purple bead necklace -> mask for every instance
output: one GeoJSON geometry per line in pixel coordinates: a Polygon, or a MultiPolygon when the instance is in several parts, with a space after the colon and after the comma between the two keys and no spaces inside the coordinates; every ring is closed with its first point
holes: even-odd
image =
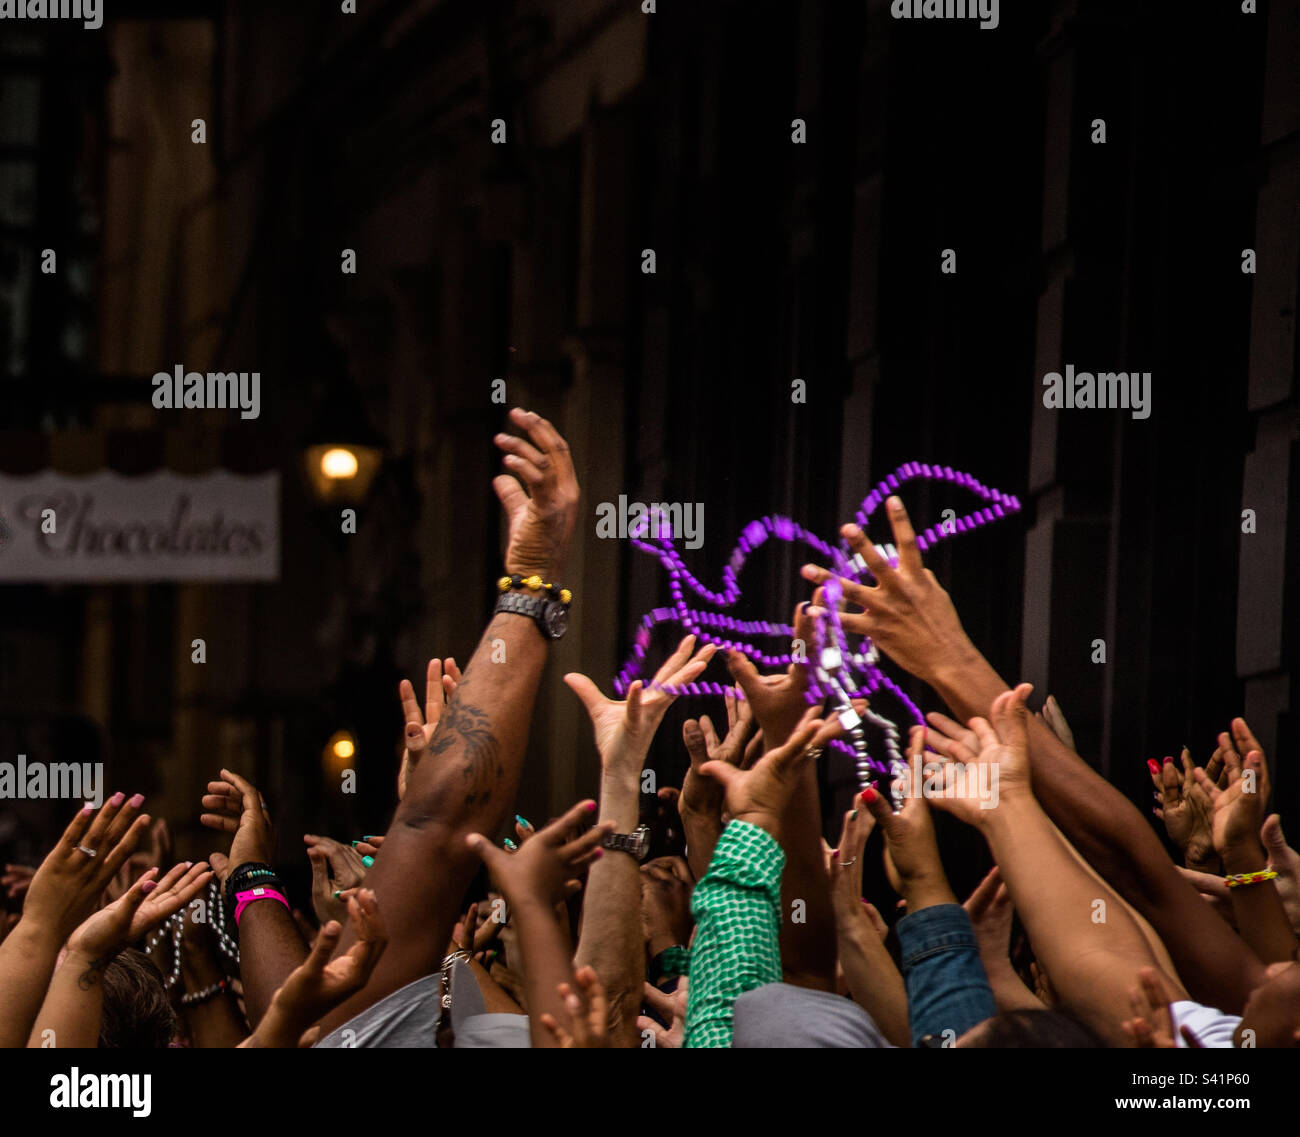
{"type": "MultiPolygon", "coordinates": [[[[771,514],[747,524],[722,571],[722,590],[707,589],[687,568],[662,517],[640,519],[630,537],[634,546],[657,557],[667,572],[671,605],[651,610],[641,617],[631,652],[613,683],[621,696],[635,679],[673,696],[743,695],[739,688],[708,681],[677,685],[658,684],[644,678],[652,629],[666,622],[724,650],[740,650],[759,666],[776,670],[796,662],[807,669],[807,700],[810,706],[830,702],[847,735],[830,743],[853,758],[860,786],[864,789],[882,776],[889,776],[895,810],[901,806],[901,779],[907,772],[898,724],[871,708],[870,699],[881,689],[894,698],[917,725],[925,722],[919,709],[880,667],[879,652],[866,636],[853,648],[843,628],[839,609],[844,595],[840,577],[859,583],[875,583],[862,557],[851,553],[846,539],[833,546],[789,519],[771,514]],[[687,590],[713,609],[731,608],[741,596],[739,575],[750,555],[770,539],[802,544],[830,562],[837,575],[825,581],[825,613],[816,619],[812,650],[770,655],[753,641],[753,637],[790,638],[795,630],[792,625],[759,620],[742,621],[722,612],[688,605],[687,590]],[[881,731],[888,762],[873,758],[868,749],[863,719],[881,731]],[[869,701],[861,716],[851,700],[869,701]]],[[[911,480],[944,481],[968,489],[988,504],[962,517],[955,517],[917,533],[917,547],[924,552],[945,538],[972,530],[1020,511],[1018,498],[981,484],[971,475],[945,467],[910,461],[882,480],[863,500],[854,518],[865,533],[874,512],[902,485],[911,480]]],[[[875,545],[877,552],[892,565],[898,564],[896,550],[890,545],[875,545]]]]}

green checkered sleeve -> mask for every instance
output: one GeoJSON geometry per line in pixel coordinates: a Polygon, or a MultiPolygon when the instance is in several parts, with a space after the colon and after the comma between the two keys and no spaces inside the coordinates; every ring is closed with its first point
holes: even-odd
{"type": "Polygon", "coordinates": [[[780,887],[786,858],[780,846],[764,829],[732,819],[719,839],[707,872],[694,889],[691,907],[697,926],[690,952],[688,1000],[684,1046],[694,1048],[731,1046],[734,1002],[743,992],[782,979],[779,944],[780,924],[780,887]]]}

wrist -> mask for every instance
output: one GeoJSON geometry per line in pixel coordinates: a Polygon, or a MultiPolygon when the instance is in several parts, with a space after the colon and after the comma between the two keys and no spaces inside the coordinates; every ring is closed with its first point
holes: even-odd
{"type": "Polygon", "coordinates": [[[914,878],[902,881],[904,898],[909,913],[925,908],[942,904],[957,903],[956,897],[941,869],[937,874],[927,873],[914,878]]]}
{"type": "Polygon", "coordinates": [[[759,810],[743,811],[733,814],[731,820],[744,822],[766,831],[777,843],[781,844],[780,822],[777,815],[759,810]]]}
{"type": "Polygon", "coordinates": [[[1267,868],[1267,857],[1262,847],[1246,845],[1240,847],[1227,847],[1222,852],[1222,872],[1226,875],[1257,872],[1267,868]]]}

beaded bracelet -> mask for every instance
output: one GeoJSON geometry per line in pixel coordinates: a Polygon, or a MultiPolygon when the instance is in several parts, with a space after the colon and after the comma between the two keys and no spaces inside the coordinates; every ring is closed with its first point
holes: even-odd
{"type": "Polygon", "coordinates": [[[261,862],[245,861],[232,870],[227,877],[224,888],[224,899],[227,906],[233,909],[235,905],[235,894],[250,878],[257,877],[264,881],[277,879],[277,874],[271,865],[261,862]]]}
{"type": "Polygon", "coordinates": [[[1250,873],[1228,875],[1224,878],[1227,887],[1232,888],[1256,884],[1277,878],[1278,874],[1276,870],[1268,869],[1250,873]]]}
{"type": "Polygon", "coordinates": [[[570,590],[561,588],[551,583],[544,582],[539,576],[533,575],[524,578],[519,573],[498,578],[497,587],[502,594],[514,589],[526,588],[534,591],[545,590],[551,598],[567,606],[572,602],[572,594],[570,590]]]}

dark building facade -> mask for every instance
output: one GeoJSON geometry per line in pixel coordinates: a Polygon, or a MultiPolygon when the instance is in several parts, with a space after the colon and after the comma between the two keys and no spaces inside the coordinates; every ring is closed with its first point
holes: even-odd
{"type": "MultiPolygon", "coordinates": [[[[1189,744],[1202,760],[1232,715],[1244,712],[1275,760],[1279,808],[1300,805],[1284,760],[1297,749],[1288,608],[1297,602],[1295,293],[1300,270],[1297,0],[1240,6],[1084,1],[1003,6],[999,28],[892,19],[888,2],[775,4],[616,0],[374,0],[358,14],[245,2],[116,6],[94,42],[51,33],[20,53],[37,86],[4,86],[10,207],[28,193],[37,212],[5,218],[9,355],[4,391],[5,469],[280,469],[282,570],[278,585],[5,586],[0,700],[16,716],[34,708],[98,734],[117,783],[143,786],[193,840],[202,785],[222,764],[255,774],[287,831],[374,832],[392,806],[399,677],[419,677],[428,654],[468,656],[488,610],[502,540],[490,442],[507,402],[543,411],[572,441],[587,502],[571,569],[576,621],[547,674],[519,808],[548,816],[591,789],[597,765],[584,715],[560,677],[577,668],[607,687],[643,612],[667,595],[654,560],[595,535],[595,505],[619,500],[703,503],[704,542],[689,563],[711,581],[749,518],[782,512],[829,536],[881,476],[907,460],[946,462],[1022,499],[1024,514],[937,548],[931,560],[975,639],[1005,675],[1057,695],[1087,756],[1139,801],[1149,795],[1144,762],[1189,744]],[[349,536],[298,473],[313,423],[343,403],[382,437],[386,461],[349,536]],[[152,410],[147,377],[176,364],[262,373],[263,413],[256,423],[152,410]],[[1151,414],[1045,407],[1043,376],[1066,369],[1151,373],[1151,414]],[[337,728],[357,736],[358,794],[343,795],[320,750],[337,728]],[[31,258],[61,240],[85,270],[43,282],[31,258]],[[189,662],[194,638],[207,640],[208,664],[189,662]]],[[[746,570],[746,606],[781,619],[799,597],[798,555],[776,551],[746,570]]],[[[905,496],[925,525],[963,502],[949,491],[919,486],[905,496]]],[[[662,738],[655,759],[666,778],[679,776],[684,758],[662,738]]],[[[827,802],[848,792],[848,770],[827,768],[827,802]]]]}

